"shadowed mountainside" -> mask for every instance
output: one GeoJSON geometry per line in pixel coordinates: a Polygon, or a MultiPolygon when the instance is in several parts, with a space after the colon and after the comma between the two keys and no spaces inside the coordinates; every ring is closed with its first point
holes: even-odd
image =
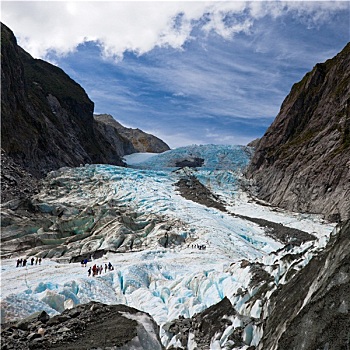
{"type": "Polygon", "coordinates": [[[112,126],[104,120],[94,119],[93,113],[94,105],[82,87],[74,81],[61,69],[45,61],[33,58],[17,44],[15,36],[7,26],[1,23],[1,148],[2,158],[1,181],[2,185],[1,200],[5,201],[28,196],[32,191],[29,185],[35,180],[25,181],[33,174],[33,179],[45,176],[48,172],[65,166],[74,167],[84,164],[98,163],[123,166],[122,156],[136,152],[160,152],[170,149],[165,143],[154,136],[145,133],[138,129],[125,135],[118,130],[128,130],[115,121],[119,127],[112,126]],[[26,173],[29,177],[23,177],[26,173]]]}
{"type": "Polygon", "coordinates": [[[274,205],[300,212],[322,213],[332,221],[346,220],[350,214],[350,61],[350,44],[347,44],[343,50],[333,58],[321,64],[317,64],[299,83],[294,84],[289,95],[285,99],[275,120],[257,144],[256,150],[246,175],[255,181],[258,196],[274,205]]]}
{"type": "Polygon", "coordinates": [[[1,110],[2,117],[1,128],[2,147],[7,154],[34,175],[41,176],[51,170],[64,166],[78,166],[82,163],[108,163],[118,165],[124,165],[121,160],[105,137],[94,126],[93,111],[94,105],[80,85],[75,82],[59,68],[39,59],[34,59],[17,44],[14,36],[10,29],[1,23],[1,55],[2,59],[1,66],[2,103],[1,110]]]}

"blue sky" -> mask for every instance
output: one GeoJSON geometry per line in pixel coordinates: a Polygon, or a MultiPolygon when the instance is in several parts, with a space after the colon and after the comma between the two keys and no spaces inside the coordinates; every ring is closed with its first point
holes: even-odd
{"type": "Polygon", "coordinates": [[[298,81],[317,63],[332,57],[342,49],[350,39],[350,2],[344,2],[163,2],[21,2],[2,2],[2,21],[14,31],[20,45],[33,55],[50,61],[60,67],[75,80],[82,85],[95,104],[95,113],[109,113],[125,126],[136,127],[160,137],[173,148],[190,144],[243,144],[262,136],[277,114],[282,103],[294,83],[298,81]]]}

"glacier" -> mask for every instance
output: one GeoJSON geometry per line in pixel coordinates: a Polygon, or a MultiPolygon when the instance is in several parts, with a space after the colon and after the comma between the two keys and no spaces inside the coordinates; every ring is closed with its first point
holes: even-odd
{"type": "MultiPolygon", "coordinates": [[[[254,283],[259,273],[269,274],[267,298],[279,284],[285,283],[290,273],[302,268],[327,243],[335,225],[327,222],[317,215],[294,213],[269,206],[256,200],[244,190],[243,172],[250,160],[252,149],[243,146],[194,145],[156,154],[136,154],[124,157],[128,167],[101,165],[87,165],[76,168],[62,168],[49,174],[42,190],[36,197],[35,208],[41,214],[34,221],[27,218],[25,229],[14,219],[3,228],[3,236],[8,238],[2,248],[1,275],[1,322],[17,319],[43,309],[53,315],[73,306],[93,300],[109,304],[122,303],[149,313],[161,327],[161,339],[165,346],[180,345],[178,338],[167,331],[167,324],[180,316],[189,318],[227,297],[240,316],[232,317],[232,325],[212,342],[212,349],[225,348],[230,343],[229,336],[235,327],[245,325],[241,316],[259,319],[267,316],[260,294],[262,283],[259,279],[254,283]],[[224,211],[184,198],[175,184],[180,180],[194,177],[211,192],[224,207],[224,211]],[[287,245],[268,233],[269,229],[246,218],[262,219],[311,234],[315,238],[296,245],[287,245]],[[94,264],[103,265],[110,261],[115,269],[94,277],[88,277],[87,269],[94,264]],[[17,257],[43,256],[42,264],[16,268],[17,257]],[[29,238],[40,240],[41,244],[15,255],[10,253],[29,238]],[[94,251],[102,252],[84,267],[69,257],[84,255],[94,251]],[[177,161],[203,159],[202,167],[176,167],[177,161]],[[288,260],[290,254],[299,254],[298,262],[288,260]],[[252,266],[261,268],[255,271],[252,266]]],[[[256,345],[261,337],[261,328],[251,324],[244,327],[246,345],[256,345]]],[[[3,205],[3,219],[10,217],[15,205],[3,205]]],[[[194,349],[196,345],[193,337],[189,337],[187,348],[194,349]]]]}

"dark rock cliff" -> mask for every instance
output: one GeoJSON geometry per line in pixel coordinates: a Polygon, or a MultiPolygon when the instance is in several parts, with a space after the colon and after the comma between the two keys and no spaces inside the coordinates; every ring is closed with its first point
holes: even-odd
{"type": "Polygon", "coordinates": [[[160,139],[150,134],[146,133],[139,129],[127,128],[123,126],[113,118],[113,116],[106,114],[101,114],[99,115],[95,115],[95,120],[102,124],[104,129],[115,130],[120,135],[131,143],[134,149],[126,149],[124,154],[130,154],[136,152],[143,152],[160,153],[166,151],[170,149],[168,145],[160,139]]]}
{"type": "Polygon", "coordinates": [[[290,93],[283,102],[281,109],[275,120],[257,144],[256,150],[247,173],[248,178],[254,179],[257,186],[257,193],[259,197],[275,205],[292,210],[301,212],[322,213],[329,219],[334,221],[345,220],[350,217],[350,42],[338,55],[322,64],[318,64],[298,83],[293,86],[290,93]]]}
{"type": "Polygon", "coordinates": [[[350,309],[350,221],[347,221],[338,233],[333,236],[324,250],[312,259],[308,265],[299,272],[286,284],[272,294],[268,307],[269,313],[264,330],[264,335],[257,349],[300,350],[328,349],[332,350],[349,349],[350,343],[350,319],[349,315],[350,309]]]}
{"type": "Polygon", "coordinates": [[[34,59],[17,44],[14,36],[10,29],[1,23],[1,84],[2,88],[1,99],[1,137],[2,147],[8,156],[12,157],[17,163],[36,176],[41,176],[51,170],[64,166],[78,166],[82,163],[107,163],[117,165],[124,165],[108,141],[95,125],[93,114],[94,105],[80,85],[75,82],[59,68],[39,59],[34,59]]]}

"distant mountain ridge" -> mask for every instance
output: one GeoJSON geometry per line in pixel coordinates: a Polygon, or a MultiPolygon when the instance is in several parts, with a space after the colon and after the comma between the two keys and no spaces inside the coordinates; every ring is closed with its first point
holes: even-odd
{"type": "MultiPolygon", "coordinates": [[[[127,140],[132,144],[131,148],[127,149],[124,154],[129,154],[138,152],[142,152],[161,153],[166,151],[170,149],[168,145],[165,142],[158,138],[139,129],[128,128],[123,126],[110,115],[108,114],[95,114],[94,116],[95,120],[99,123],[100,127],[104,129],[104,135],[111,135],[106,131],[110,128],[116,130],[121,137],[127,140]]],[[[110,141],[113,145],[113,136],[110,141]]]]}
{"type": "Polygon", "coordinates": [[[283,102],[281,109],[275,120],[260,140],[255,142],[256,150],[247,173],[248,177],[255,181],[259,197],[275,205],[295,211],[318,213],[323,214],[332,221],[347,220],[350,216],[350,42],[342,51],[332,59],[317,65],[298,83],[293,86],[290,93],[283,102]]]}
{"type": "MultiPolygon", "coordinates": [[[[16,164],[16,168],[21,167],[34,176],[40,178],[50,171],[64,166],[75,167],[81,164],[101,163],[122,166],[126,164],[121,160],[122,155],[138,152],[161,152],[169,147],[163,142],[157,138],[138,130],[136,136],[131,135],[130,139],[123,133],[118,131],[124,128],[112,128],[104,122],[94,119],[93,113],[94,105],[82,87],[68,76],[63,70],[47,62],[32,57],[18,45],[15,36],[7,26],[1,23],[1,142],[2,152],[12,159],[16,164]]],[[[9,199],[5,192],[13,186],[3,175],[3,166],[2,173],[2,199],[9,199]]],[[[21,174],[9,173],[8,175],[16,178],[21,174]]]]}

